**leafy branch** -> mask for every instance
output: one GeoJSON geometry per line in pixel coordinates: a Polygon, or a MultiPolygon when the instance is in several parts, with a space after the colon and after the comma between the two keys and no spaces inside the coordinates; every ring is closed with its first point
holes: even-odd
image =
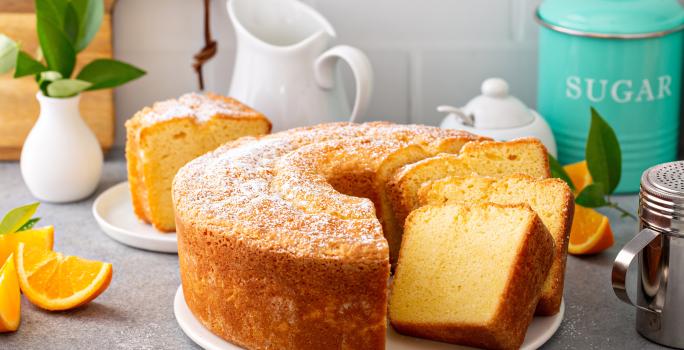
{"type": "MultiPolygon", "coordinates": [[[[629,217],[637,221],[636,216],[621,207],[615,202],[611,201],[609,196],[614,193],[620,181],[621,175],[621,149],[615,133],[612,128],[592,106],[591,109],[591,124],[587,141],[585,155],[587,166],[593,182],[582,189],[574,201],[579,205],[590,208],[608,207],[620,212],[622,217],[629,217]]],[[[575,189],[569,176],[557,160],[550,155],[550,164],[552,176],[560,178],[567,182],[571,188],[575,189]]]]}
{"type": "Polygon", "coordinates": [[[14,69],[14,77],[18,78],[33,75],[42,93],[46,96],[62,98],[74,96],[84,91],[112,88],[143,76],[145,71],[126,63],[112,59],[96,59],[86,65],[76,77],[72,78],[78,54],[84,50],[93,40],[101,25],[104,14],[104,0],[35,0],[36,16],[36,28],[40,46],[40,58],[35,58],[21,49],[21,45],[5,35],[0,34],[0,73],[5,73],[14,69]]]}

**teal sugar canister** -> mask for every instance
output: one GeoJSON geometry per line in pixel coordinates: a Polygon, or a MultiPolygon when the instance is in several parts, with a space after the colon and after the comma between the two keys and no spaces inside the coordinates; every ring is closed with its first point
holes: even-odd
{"type": "Polygon", "coordinates": [[[684,39],[684,8],[675,0],[545,0],[536,11],[537,22],[541,25],[539,36],[538,110],[549,122],[557,142],[559,159],[564,164],[585,159],[585,145],[590,123],[590,106],[595,107],[615,130],[623,152],[623,164],[622,179],[617,189],[618,193],[637,192],[639,188],[641,174],[649,167],[676,159],[679,128],[680,93],[682,74],[682,54],[684,39]]]}

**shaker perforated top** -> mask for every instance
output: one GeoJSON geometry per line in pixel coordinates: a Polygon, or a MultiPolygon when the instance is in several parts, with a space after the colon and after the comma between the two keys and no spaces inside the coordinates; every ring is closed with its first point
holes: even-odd
{"type": "Polygon", "coordinates": [[[676,161],[658,165],[648,169],[642,177],[642,189],[658,196],[663,199],[679,202],[684,200],[684,161],[676,161]]]}

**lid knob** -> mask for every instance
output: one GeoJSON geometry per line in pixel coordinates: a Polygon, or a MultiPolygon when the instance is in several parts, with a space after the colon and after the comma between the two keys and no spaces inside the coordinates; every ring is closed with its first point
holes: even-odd
{"type": "Polygon", "coordinates": [[[499,98],[503,98],[508,97],[509,87],[506,81],[500,78],[489,78],[484,81],[481,86],[481,90],[482,94],[489,97],[499,98]]]}

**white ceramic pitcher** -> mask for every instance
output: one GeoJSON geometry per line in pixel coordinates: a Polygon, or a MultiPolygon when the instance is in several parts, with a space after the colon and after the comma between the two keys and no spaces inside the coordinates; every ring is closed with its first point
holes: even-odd
{"type": "Polygon", "coordinates": [[[295,127],[327,122],[347,120],[352,121],[366,110],[371,96],[373,79],[371,65],[366,55],[356,48],[345,46],[329,47],[336,36],[335,31],[326,19],[310,7],[296,0],[228,0],[227,5],[229,16],[235,30],[237,39],[237,53],[229,95],[265,114],[272,121],[275,131],[295,127]],[[350,66],[355,78],[356,98],[351,111],[336,69],[337,59],[342,59],[350,66]]]}

